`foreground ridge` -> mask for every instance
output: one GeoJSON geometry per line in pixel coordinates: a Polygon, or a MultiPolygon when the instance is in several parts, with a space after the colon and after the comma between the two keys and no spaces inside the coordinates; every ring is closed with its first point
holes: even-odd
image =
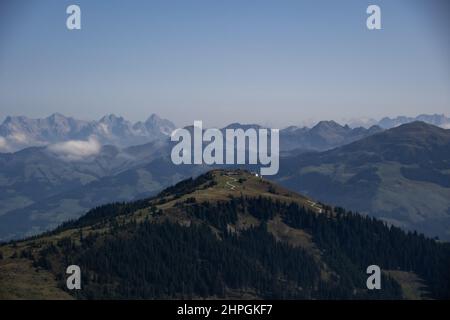
{"type": "Polygon", "coordinates": [[[396,227],[388,227],[384,222],[335,207],[331,207],[288,190],[245,170],[213,170],[194,179],[190,178],[166,189],[154,197],[128,203],[115,203],[95,208],[79,219],[64,224],[53,231],[28,239],[8,243],[0,247],[0,281],[0,298],[59,298],[102,299],[106,298],[163,299],[183,298],[344,299],[404,299],[449,298],[449,279],[450,251],[449,246],[415,233],[407,233],[396,227]],[[366,286],[366,267],[375,264],[382,269],[382,290],[368,290],[366,286]],[[79,265],[82,277],[82,290],[71,290],[66,289],[66,269],[68,265],[79,265]]]}

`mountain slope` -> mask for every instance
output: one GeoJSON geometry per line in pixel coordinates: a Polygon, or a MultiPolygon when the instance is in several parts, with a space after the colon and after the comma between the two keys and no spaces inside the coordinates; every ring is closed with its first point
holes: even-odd
{"type": "Polygon", "coordinates": [[[306,154],[281,160],[280,173],[275,179],[288,187],[326,202],[351,208],[367,213],[405,228],[418,230],[432,236],[439,236],[443,239],[450,239],[450,131],[420,122],[414,122],[379,133],[333,150],[314,154],[306,154]]]}
{"type": "Polygon", "coordinates": [[[206,171],[206,167],[196,166],[177,166],[163,158],[159,158],[145,165],[133,168],[113,176],[107,176],[83,186],[77,187],[50,197],[44,198],[40,201],[18,209],[10,211],[0,217],[0,240],[18,239],[43,232],[53,228],[65,221],[78,218],[86,211],[97,206],[116,201],[129,201],[155,194],[169,185],[193,175],[206,171]]]}
{"type": "Polygon", "coordinates": [[[289,127],[280,131],[280,147],[281,151],[288,151],[298,149],[302,150],[323,151],[327,150],[353,142],[382,131],[381,127],[373,126],[367,129],[362,127],[355,128],[351,128],[348,126],[343,126],[333,121],[321,121],[310,129],[306,128],[289,127]]]}
{"type": "Polygon", "coordinates": [[[4,274],[11,264],[22,266],[23,274],[9,274],[0,290],[1,297],[28,297],[24,287],[36,288],[46,285],[54,291],[43,297],[67,297],[65,286],[65,269],[68,264],[78,264],[82,271],[82,290],[70,293],[73,297],[82,299],[117,298],[266,298],[327,299],[331,298],[396,299],[412,297],[450,298],[448,267],[450,260],[449,246],[414,234],[407,234],[396,228],[389,228],[379,221],[326,206],[241,170],[230,171],[214,170],[196,178],[186,180],[166,189],[157,196],[130,203],[116,203],[96,208],[77,220],[66,223],[52,232],[33,238],[0,246],[0,274],[4,274]],[[366,267],[377,263],[382,269],[382,290],[369,291],[366,287],[366,267]],[[30,283],[23,283],[30,273],[34,274],[38,270],[54,277],[36,279],[30,283]],[[418,282],[423,282],[422,288],[411,295],[410,289],[418,282]]]}
{"type": "Polygon", "coordinates": [[[182,171],[175,168],[166,176],[154,172],[151,168],[158,168],[155,159],[169,153],[170,147],[167,140],[158,141],[122,149],[112,146],[102,146],[98,154],[83,159],[69,160],[54,153],[46,147],[33,147],[11,154],[0,154],[0,240],[6,240],[12,237],[19,238],[47,230],[68,219],[76,218],[94,206],[117,200],[132,200],[143,195],[149,195],[176,181],[171,178],[182,179],[188,175],[177,176],[177,172],[182,171]]]}

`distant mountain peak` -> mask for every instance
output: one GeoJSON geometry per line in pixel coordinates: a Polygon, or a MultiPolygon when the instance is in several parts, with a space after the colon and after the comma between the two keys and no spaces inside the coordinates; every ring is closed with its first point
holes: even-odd
{"type": "Polygon", "coordinates": [[[153,113],[147,118],[146,122],[155,122],[163,120],[163,119],[156,114],[154,113],[153,113]]]}
{"type": "Polygon", "coordinates": [[[30,119],[25,116],[21,115],[17,116],[10,116],[8,115],[5,119],[3,123],[3,124],[15,122],[23,122],[25,120],[30,119]]]}
{"type": "Polygon", "coordinates": [[[65,116],[60,113],[56,112],[52,114],[47,118],[52,119],[66,119],[69,118],[65,116]]]}
{"type": "Polygon", "coordinates": [[[262,128],[260,125],[256,124],[242,124],[238,122],[233,122],[235,123],[232,123],[223,128],[224,129],[241,129],[246,130],[251,128],[256,129],[262,128]]]}
{"type": "Polygon", "coordinates": [[[112,113],[113,114],[109,114],[102,117],[99,122],[109,122],[124,121],[125,119],[121,116],[116,116],[116,115],[112,113]]]}
{"type": "Polygon", "coordinates": [[[423,121],[415,121],[407,123],[406,123],[393,128],[387,131],[394,132],[397,134],[407,133],[414,132],[432,133],[435,132],[445,132],[446,130],[442,128],[435,125],[430,124],[423,121]]]}
{"type": "Polygon", "coordinates": [[[401,162],[406,164],[413,163],[417,164],[428,161],[432,162],[434,156],[436,159],[443,157],[439,152],[445,149],[447,153],[450,142],[450,131],[421,121],[414,121],[369,136],[365,138],[344,146],[341,149],[345,151],[365,151],[373,153],[377,153],[380,157],[401,162]]]}
{"type": "Polygon", "coordinates": [[[313,129],[316,128],[316,129],[321,128],[344,128],[344,126],[340,125],[340,124],[333,120],[325,120],[318,122],[313,128],[313,129]]]}
{"type": "MultiPolygon", "coordinates": [[[[158,132],[163,134],[167,136],[171,134],[174,129],[176,128],[174,124],[170,121],[166,119],[160,118],[157,114],[153,113],[149,117],[145,122],[145,127],[147,131],[153,134],[158,133],[158,132]]],[[[139,126],[138,124],[135,125],[139,126]]]]}

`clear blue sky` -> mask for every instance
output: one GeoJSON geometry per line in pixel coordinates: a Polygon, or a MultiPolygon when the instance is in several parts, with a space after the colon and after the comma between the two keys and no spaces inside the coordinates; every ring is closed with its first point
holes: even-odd
{"type": "Polygon", "coordinates": [[[110,112],[134,120],[144,119],[154,112],[181,125],[192,124],[194,119],[204,120],[207,126],[222,125],[234,121],[263,123],[280,127],[312,120],[440,113],[450,114],[450,79],[449,6],[445,1],[421,0],[370,1],[358,0],[260,1],[252,0],[109,1],[2,0],[0,6],[0,121],[7,115],[25,115],[39,118],[57,112],[83,119],[95,119],[110,112]],[[82,31],[66,30],[66,6],[77,3],[82,9],[82,31]],[[382,31],[366,30],[366,9],[369,4],[378,4],[382,10],[382,31]]]}

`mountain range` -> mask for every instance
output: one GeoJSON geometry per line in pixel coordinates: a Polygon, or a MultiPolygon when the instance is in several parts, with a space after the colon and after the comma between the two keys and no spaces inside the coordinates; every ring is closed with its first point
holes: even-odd
{"type": "Polygon", "coordinates": [[[320,121],[313,128],[291,126],[280,131],[280,149],[282,152],[291,151],[323,151],[347,144],[382,131],[384,130],[380,127],[375,125],[367,129],[363,127],[351,128],[347,125],[343,126],[334,121],[320,121]]]}
{"type": "MultiPolygon", "coordinates": [[[[208,170],[206,166],[174,166],[170,160],[171,143],[169,137],[163,134],[158,136],[151,142],[145,144],[122,148],[114,145],[101,145],[97,140],[75,140],[54,143],[46,146],[30,147],[14,153],[0,154],[0,239],[9,239],[38,233],[49,229],[68,219],[76,218],[91,208],[108,202],[133,200],[140,196],[148,196],[177,181],[208,170]]],[[[332,121],[323,121],[310,129],[296,129],[290,128],[281,130],[280,139],[283,156],[314,150],[325,150],[344,144],[380,131],[379,128],[366,129],[362,128],[351,129],[347,126],[342,126],[332,121]]],[[[231,128],[262,128],[257,125],[243,125],[236,123],[223,127],[223,130],[231,128]]],[[[158,116],[153,115],[148,122],[157,123],[158,116]]],[[[119,122],[123,122],[123,118],[111,117],[119,122]]],[[[110,130],[116,133],[120,130],[110,130]]]]}
{"type": "Polygon", "coordinates": [[[354,127],[365,127],[367,128],[375,125],[380,127],[384,129],[389,129],[400,125],[418,121],[424,122],[430,124],[446,129],[450,129],[450,117],[448,117],[443,114],[422,114],[415,117],[400,116],[394,117],[396,118],[385,117],[380,120],[376,120],[371,118],[361,119],[354,119],[348,121],[348,125],[353,128],[354,127]]]}
{"type": "MultiPolygon", "coordinates": [[[[23,116],[7,116],[0,126],[0,152],[14,152],[31,146],[45,146],[67,142],[90,142],[90,148],[94,151],[102,145],[113,145],[119,147],[125,147],[142,144],[165,138],[176,128],[172,122],[153,114],[144,122],[140,121],[133,123],[123,118],[112,114],[106,115],[97,121],[79,120],[56,113],[46,118],[40,119],[33,119],[23,116]]],[[[284,151],[297,150],[313,150],[322,151],[352,142],[374,133],[400,125],[416,121],[420,121],[447,129],[450,128],[450,119],[444,115],[428,115],[424,114],[416,117],[409,117],[401,116],[394,118],[386,117],[378,121],[373,119],[359,120],[350,120],[348,125],[341,125],[334,121],[321,121],[311,128],[303,126],[292,126],[282,129],[280,133],[284,137],[281,149],[284,151]]],[[[242,125],[237,123],[228,125],[224,128],[230,128],[238,124],[241,128],[250,127],[259,128],[259,125],[242,125]]],[[[64,148],[64,145],[55,147],[64,148]]]]}
{"type": "Polygon", "coordinates": [[[79,120],[56,113],[44,119],[31,119],[24,116],[18,116],[14,117],[8,116],[0,126],[0,152],[12,152],[33,146],[45,146],[57,143],[61,143],[73,141],[88,141],[91,137],[91,144],[96,142],[100,145],[114,145],[119,147],[123,147],[142,144],[157,140],[168,136],[176,128],[173,123],[154,114],[149,117],[145,122],[140,122],[133,123],[123,118],[111,114],[103,117],[97,121],[89,121],[79,120]]]}
{"type": "MultiPolygon", "coordinates": [[[[415,230],[446,240],[450,239],[450,214],[448,131],[422,122],[415,122],[385,130],[375,125],[368,129],[343,126],[333,121],[322,121],[312,128],[289,127],[280,131],[281,159],[280,173],[272,178],[283,185],[321,201],[355,210],[374,216],[406,229],[415,230]]],[[[128,201],[155,194],[164,188],[180,180],[200,174],[211,168],[207,166],[173,165],[170,159],[171,143],[168,136],[170,125],[153,114],[147,123],[153,123],[159,134],[149,137],[150,142],[126,147],[100,143],[101,139],[89,135],[86,140],[69,140],[49,144],[45,146],[31,147],[12,153],[0,153],[0,241],[32,235],[48,230],[69,219],[75,219],[93,207],[115,201],[128,201]]],[[[223,128],[261,128],[257,125],[243,125],[236,123],[223,128]]]]}

